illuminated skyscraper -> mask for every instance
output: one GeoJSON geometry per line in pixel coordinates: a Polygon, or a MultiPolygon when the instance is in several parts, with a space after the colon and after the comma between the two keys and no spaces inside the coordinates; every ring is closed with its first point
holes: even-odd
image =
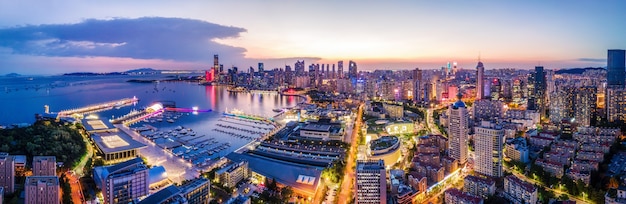
{"type": "Polygon", "coordinates": [[[357,64],[353,61],[349,61],[349,71],[348,76],[351,80],[354,79],[358,78],[357,64]]]}
{"type": "Polygon", "coordinates": [[[338,78],[343,78],[344,76],[343,65],[343,61],[338,61],[338,78]]]}
{"type": "Polygon", "coordinates": [[[264,73],[264,63],[259,62],[258,65],[258,70],[260,76],[261,74],[261,77],[264,73]]]}
{"type": "Polygon", "coordinates": [[[414,86],[413,90],[414,92],[413,94],[414,98],[414,102],[422,102],[424,97],[423,85],[424,83],[422,80],[422,70],[418,69],[420,68],[415,68],[415,70],[413,70],[413,78],[414,86]]]}
{"type": "Polygon", "coordinates": [[[479,100],[484,98],[484,78],[483,80],[484,72],[484,67],[483,63],[479,60],[477,67],[477,76],[476,83],[477,81],[476,88],[476,100],[479,100]]]}
{"type": "Polygon", "coordinates": [[[475,128],[475,133],[474,137],[475,141],[475,171],[479,173],[493,177],[502,177],[502,148],[503,150],[502,142],[504,135],[504,131],[501,126],[498,126],[493,123],[485,121],[482,121],[480,126],[475,128]]]}
{"type": "Polygon", "coordinates": [[[531,74],[531,76],[528,81],[529,85],[531,85],[528,90],[529,94],[528,100],[527,109],[532,110],[538,110],[542,117],[545,115],[545,110],[546,106],[545,95],[547,86],[546,85],[546,79],[544,70],[543,66],[535,66],[535,72],[531,74]]]}
{"type": "Polygon", "coordinates": [[[305,67],[304,60],[302,61],[297,61],[294,66],[295,71],[295,75],[298,76],[305,76],[305,67]]]}
{"type": "Polygon", "coordinates": [[[621,50],[614,49],[608,50],[607,67],[607,86],[610,88],[623,88],[625,84],[625,76],[626,50],[621,50]]]}
{"type": "Polygon", "coordinates": [[[218,78],[217,76],[219,75],[220,67],[219,61],[219,57],[216,53],[214,56],[214,57],[213,76],[214,78],[218,78]]]}
{"type": "Polygon", "coordinates": [[[449,156],[459,161],[459,164],[464,164],[467,160],[467,154],[468,149],[467,144],[467,136],[469,131],[468,126],[469,120],[469,116],[467,108],[464,102],[461,100],[462,96],[462,91],[459,90],[457,96],[458,100],[456,102],[449,106],[449,133],[448,131],[449,139],[449,156]]]}
{"type": "Polygon", "coordinates": [[[332,65],[331,79],[336,79],[336,73],[335,64],[332,65]]]}

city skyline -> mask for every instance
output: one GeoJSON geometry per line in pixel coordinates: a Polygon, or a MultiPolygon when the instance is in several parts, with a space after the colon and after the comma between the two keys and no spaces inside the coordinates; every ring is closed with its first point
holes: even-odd
{"type": "Polygon", "coordinates": [[[285,2],[281,1],[259,2],[250,1],[228,2],[193,1],[182,4],[175,2],[100,2],[96,3],[74,2],[69,3],[24,1],[0,1],[0,73],[47,74],[81,71],[107,72],[146,67],[161,69],[208,69],[212,63],[212,55],[218,54],[225,67],[237,66],[243,69],[263,61],[268,68],[291,66],[298,60],[305,60],[306,64],[315,63],[325,64],[353,60],[359,64],[359,70],[390,69],[437,69],[449,61],[457,61],[460,68],[473,69],[480,55],[486,69],[511,67],[531,70],[538,63],[550,70],[571,67],[606,67],[606,49],[623,49],[626,44],[620,37],[626,35],[626,28],[618,26],[626,14],[619,12],[625,2],[615,1],[599,3],[583,1],[576,1],[565,4],[538,1],[510,2],[485,1],[479,2],[420,2],[400,1],[392,3],[376,2],[285,2]],[[31,15],[44,12],[48,15],[31,15]]]}

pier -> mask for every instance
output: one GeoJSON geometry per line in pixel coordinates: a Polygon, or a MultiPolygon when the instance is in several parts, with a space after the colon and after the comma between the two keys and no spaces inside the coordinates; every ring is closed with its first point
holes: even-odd
{"type": "Polygon", "coordinates": [[[78,115],[82,116],[86,114],[98,112],[106,110],[109,110],[116,107],[120,107],[130,105],[138,101],[139,100],[135,97],[131,98],[126,98],[118,100],[103,103],[90,105],[84,107],[73,109],[65,110],[58,112],[57,118],[66,117],[71,117],[77,115],[78,115]]]}

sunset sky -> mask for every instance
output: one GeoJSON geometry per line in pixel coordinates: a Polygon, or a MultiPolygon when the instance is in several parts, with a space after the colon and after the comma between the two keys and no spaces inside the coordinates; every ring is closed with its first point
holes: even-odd
{"type": "Polygon", "coordinates": [[[474,68],[479,54],[487,69],[508,67],[531,68],[539,63],[550,69],[569,67],[606,66],[607,49],[626,49],[626,1],[617,0],[601,1],[544,1],[540,0],[520,1],[337,1],[183,1],[70,1],[0,0],[0,74],[15,72],[23,74],[54,74],[79,71],[120,71],[142,67],[151,67],[159,69],[206,69],[212,65],[213,54],[219,54],[221,63],[226,67],[236,66],[246,68],[264,61],[266,68],[292,66],[297,59],[304,59],[307,63],[334,63],[338,60],[356,60],[360,69],[410,69],[414,68],[433,69],[445,65],[447,61],[458,61],[460,68],[474,68]]]}

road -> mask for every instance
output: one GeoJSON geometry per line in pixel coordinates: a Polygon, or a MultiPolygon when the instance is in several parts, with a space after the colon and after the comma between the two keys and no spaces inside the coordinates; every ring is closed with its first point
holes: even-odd
{"type": "Polygon", "coordinates": [[[357,141],[357,136],[359,131],[361,127],[362,120],[363,104],[361,104],[358,109],[356,118],[354,124],[349,150],[347,153],[347,163],[345,167],[343,180],[340,188],[340,192],[338,198],[339,203],[349,203],[352,198],[349,196],[352,192],[351,186],[354,180],[355,172],[354,165],[355,167],[355,158],[358,146],[357,141]]]}
{"type": "Polygon", "coordinates": [[[76,204],[84,203],[84,198],[81,183],[79,180],[79,175],[75,174],[71,174],[66,172],[65,175],[71,188],[71,192],[72,202],[76,204]]]}
{"type": "Polygon", "coordinates": [[[433,134],[441,134],[438,127],[437,126],[434,122],[434,115],[433,113],[434,109],[432,108],[428,108],[426,112],[426,120],[428,129],[430,129],[430,132],[433,134]]]}
{"type": "MultiPolygon", "coordinates": [[[[555,197],[559,197],[560,195],[564,194],[568,196],[570,200],[576,201],[576,203],[589,203],[589,201],[582,199],[576,196],[570,194],[566,192],[562,191],[558,189],[554,189],[546,187],[546,190],[551,191],[555,194],[555,197]]],[[[530,179],[527,177],[526,176],[514,171],[509,171],[511,172],[517,177],[526,182],[536,185],[542,186],[544,185],[534,179],[530,179]]]]}
{"type": "Polygon", "coordinates": [[[88,140],[86,135],[85,135],[81,133],[81,134],[83,137],[83,141],[85,142],[87,151],[87,155],[81,159],[74,169],[73,170],[77,176],[83,176],[83,172],[84,166],[85,166],[87,161],[93,157],[93,147],[88,140]]]}

